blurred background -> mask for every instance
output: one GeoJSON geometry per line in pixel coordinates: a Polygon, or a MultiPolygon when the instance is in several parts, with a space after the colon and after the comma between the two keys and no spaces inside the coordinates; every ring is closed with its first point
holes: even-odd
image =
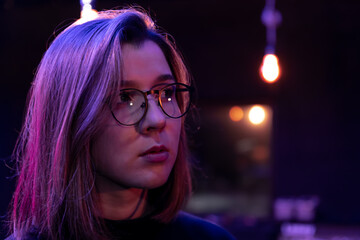
{"type": "MultiPolygon", "coordinates": [[[[161,27],[175,38],[178,47],[182,52],[196,84],[198,117],[193,120],[194,125],[191,129],[190,142],[195,180],[194,195],[187,206],[187,210],[223,226],[240,239],[360,239],[360,195],[359,191],[360,173],[359,121],[360,19],[360,0],[276,0],[276,9],[282,14],[282,21],[277,30],[276,53],[279,59],[281,75],[275,83],[264,82],[258,72],[267,46],[266,29],[260,18],[266,1],[212,0],[143,0],[135,1],[97,0],[92,6],[98,10],[108,9],[135,3],[146,9],[161,27]]],[[[7,167],[22,122],[27,92],[43,53],[59,31],[80,17],[81,6],[79,2],[71,0],[0,0],[0,166],[0,215],[3,223],[6,218],[6,213],[14,186],[13,172],[7,167]]],[[[6,235],[1,227],[0,240],[6,235]]]]}

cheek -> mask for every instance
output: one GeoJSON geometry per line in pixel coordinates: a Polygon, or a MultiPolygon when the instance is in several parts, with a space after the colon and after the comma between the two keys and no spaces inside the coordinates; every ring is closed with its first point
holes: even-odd
{"type": "Polygon", "coordinates": [[[104,168],[112,167],[116,164],[120,163],[119,159],[123,159],[127,152],[123,150],[128,148],[128,143],[131,142],[131,138],[134,134],[126,133],[122,129],[117,126],[115,127],[107,127],[97,136],[95,138],[92,145],[92,155],[96,165],[97,169],[101,171],[104,168]]]}
{"type": "Polygon", "coordinates": [[[92,147],[92,156],[95,163],[96,169],[101,171],[103,167],[109,164],[110,164],[110,160],[108,156],[109,155],[111,154],[111,148],[110,146],[113,141],[112,140],[111,135],[107,134],[103,132],[97,136],[94,140],[92,147]]]}

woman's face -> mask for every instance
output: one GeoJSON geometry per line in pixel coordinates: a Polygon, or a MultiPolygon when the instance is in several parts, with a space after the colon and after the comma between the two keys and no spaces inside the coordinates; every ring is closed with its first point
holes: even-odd
{"type": "MultiPolygon", "coordinates": [[[[124,126],[119,124],[113,117],[110,110],[106,113],[106,119],[99,134],[95,138],[92,147],[92,154],[96,163],[97,174],[96,179],[97,188],[101,191],[108,191],[121,188],[144,188],[149,189],[158,187],[162,185],[166,182],[174,164],[177,154],[181,129],[181,119],[176,119],[168,118],[162,111],[153,95],[148,95],[148,110],[145,116],[138,124],[131,126],[124,126]]],[[[122,46],[124,88],[136,88],[143,91],[147,91],[156,85],[170,83],[174,82],[171,71],[164,55],[158,45],[149,40],[138,46],[127,44],[122,46]]]]}

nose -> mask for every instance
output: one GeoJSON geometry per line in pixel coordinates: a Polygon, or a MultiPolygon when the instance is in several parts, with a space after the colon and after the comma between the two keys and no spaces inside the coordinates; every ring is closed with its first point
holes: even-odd
{"type": "Polygon", "coordinates": [[[149,95],[148,98],[148,107],[147,112],[140,124],[141,131],[146,132],[148,132],[154,130],[160,130],[164,128],[166,124],[166,117],[159,105],[158,101],[149,95]]]}

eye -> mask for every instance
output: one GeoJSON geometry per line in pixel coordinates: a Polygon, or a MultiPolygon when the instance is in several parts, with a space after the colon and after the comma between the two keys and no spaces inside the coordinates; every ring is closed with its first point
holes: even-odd
{"type": "Polygon", "coordinates": [[[139,100],[140,102],[141,96],[137,91],[131,90],[124,90],[120,92],[117,104],[119,108],[120,107],[134,107],[134,106],[139,104],[138,102],[139,100]]]}
{"type": "Polygon", "coordinates": [[[171,86],[165,89],[164,90],[162,96],[162,98],[168,102],[169,102],[173,101],[174,94],[175,92],[175,88],[176,90],[175,86],[171,86]]]}
{"type": "Polygon", "coordinates": [[[128,93],[124,92],[125,93],[121,93],[120,96],[120,102],[126,102],[131,101],[130,95],[128,93]]]}
{"type": "Polygon", "coordinates": [[[122,92],[121,94],[120,92],[119,98],[119,102],[117,103],[123,104],[127,104],[132,105],[133,95],[132,97],[131,93],[127,92],[122,92]]]}

